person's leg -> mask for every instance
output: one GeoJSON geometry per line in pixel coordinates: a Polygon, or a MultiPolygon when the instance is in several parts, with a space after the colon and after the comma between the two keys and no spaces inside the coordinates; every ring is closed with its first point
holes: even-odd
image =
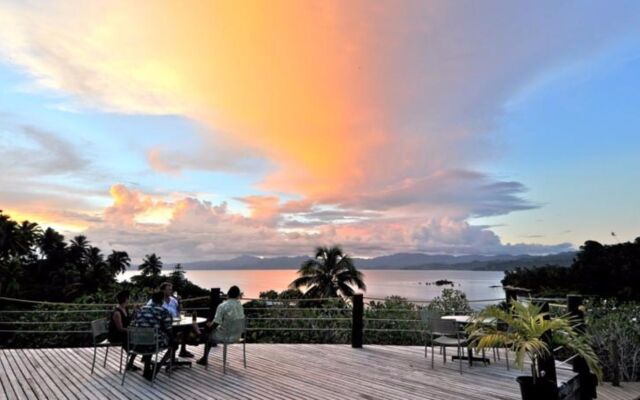
{"type": "Polygon", "coordinates": [[[188,332],[182,332],[179,338],[179,339],[181,346],[179,356],[185,358],[190,358],[195,356],[191,353],[187,351],[186,347],[188,339],[188,332]]]}
{"type": "Polygon", "coordinates": [[[215,347],[215,342],[211,339],[213,339],[210,334],[210,330],[205,330],[201,335],[201,341],[204,342],[205,346],[203,357],[198,360],[197,363],[201,365],[207,365],[208,361],[208,356],[211,349],[211,347],[215,347]]]}

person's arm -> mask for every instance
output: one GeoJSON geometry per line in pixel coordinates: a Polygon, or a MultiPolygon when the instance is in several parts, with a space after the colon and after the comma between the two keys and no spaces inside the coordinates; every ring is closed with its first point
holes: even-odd
{"type": "Polygon", "coordinates": [[[215,329],[222,323],[224,311],[225,308],[223,304],[220,304],[216,310],[215,316],[213,320],[207,322],[206,326],[212,329],[215,329]]]}
{"type": "Polygon", "coordinates": [[[126,330],[123,325],[122,320],[121,313],[117,311],[114,311],[112,318],[114,322],[115,326],[118,331],[122,332],[126,331],[126,330]]]}

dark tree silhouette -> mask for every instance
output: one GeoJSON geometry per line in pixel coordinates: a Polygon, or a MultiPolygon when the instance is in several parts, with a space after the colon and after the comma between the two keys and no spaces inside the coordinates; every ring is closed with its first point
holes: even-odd
{"type": "Polygon", "coordinates": [[[144,257],[143,262],[139,267],[139,269],[144,277],[159,277],[162,269],[163,264],[160,258],[154,253],[147,255],[144,257]]]}
{"type": "Polygon", "coordinates": [[[343,296],[352,296],[355,292],[353,288],[354,286],[362,290],[366,290],[366,286],[363,280],[363,274],[355,268],[353,261],[349,256],[345,255],[340,247],[336,246],[330,248],[324,247],[318,247],[316,250],[315,258],[304,262],[298,272],[300,276],[290,284],[290,288],[295,289],[306,288],[305,296],[313,298],[324,298],[337,297],[339,294],[343,296]]]}
{"type": "Polygon", "coordinates": [[[116,275],[126,272],[126,271],[130,264],[130,258],[127,252],[123,251],[117,251],[113,250],[111,254],[107,258],[107,263],[112,273],[116,275]]]}

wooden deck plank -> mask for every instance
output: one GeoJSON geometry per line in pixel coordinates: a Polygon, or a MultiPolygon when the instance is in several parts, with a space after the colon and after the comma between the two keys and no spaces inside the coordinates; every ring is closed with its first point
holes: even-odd
{"type": "Polygon", "coordinates": [[[7,353],[7,357],[13,364],[14,372],[25,390],[25,392],[29,398],[42,399],[46,399],[47,397],[41,388],[38,382],[33,382],[37,380],[37,375],[33,374],[34,371],[24,365],[24,359],[20,357],[19,351],[7,353]]]}
{"type": "Polygon", "coordinates": [[[9,361],[9,356],[3,354],[0,360],[3,364],[4,370],[6,371],[9,384],[9,388],[13,393],[15,398],[21,400],[27,398],[25,393],[20,382],[16,376],[15,372],[9,361]]]}
{"type": "MultiPolygon", "coordinates": [[[[222,373],[222,348],[213,349],[209,359],[209,370],[195,364],[192,369],[180,369],[169,375],[162,370],[153,386],[141,376],[140,372],[129,372],[124,386],[120,385],[122,375],[118,373],[119,348],[111,348],[106,367],[101,366],[105,349],[100,349],[94,375],[89,374],[93,348],[63,349],[32,349],[0,350],[0,397],[10,399],[53,398],[83,399],[154,400],[160,398],[188,399],[193,398],[205,398],[223,400],[263,399],[268,400],[291,400],[303,398],[313,400],[336,400],[345,398],[399,400],[451,400],[463,398],[470,400],[519,400],[520,396],[515,377],[524,373],[513,368],[507,372],[504,359],[487,366],[479,364],[471,368],[464,362],[461,376],[458,362],[448,361],[445,365],[438,353],[435,357],[435,369],[431,368],[430,357],[424,358],[424,348],[417,346],[367,346],[363,349],[354,349],[347,345],[279,344],[248,344],[247,349],[248,368],[242,368],[242,346],[231,346],[229,350],[227,374],[222,373]]],[[[640,383],[623,383],[622,387],[614,388],[608,383],[598,389],[599,399],[610,400],[632,400],[640,396],[640,383]]],[[[567,370],[558,370],[560,380],[569,379],[574,373],[567,370]]],[[[198,358],[203,350],[202,346],[189,348],[198,358]]]]}

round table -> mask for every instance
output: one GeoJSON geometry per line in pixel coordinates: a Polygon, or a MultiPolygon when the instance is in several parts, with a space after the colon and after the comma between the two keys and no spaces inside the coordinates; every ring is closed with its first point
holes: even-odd
{"type": "MultiPolygon", "coordinates": [[[[192,316],[182,316],[179,318],[174,318],[172,322],[172,326],[176,328],[191,326],[194,322],[192,316]]],[[[208,320],[207,319],[202,317],[197,317],[195,322],[199,325],[200,324],[204,323],[208,320]]]]}
{"type": "MultiPolygon", "coordinates": [[[[451,320],[461,325],[467,325],[474,322],[475,316],[469,315],[449,315],[443,316],[440,319],[451,320]]],[[[464,359],[469,361],[469,365],[471,366],[473,361],[480,361],[486,364],[490,363],[489,359],[485,357],[474,357],[473,354],[472,348],[468,347],[468,355],[465,357],[453,356],[452,359],[464,359]]],[[[486,318],[481,321],[482,324],[493,324],[496,320],[493,318],[486,318]]]]}
{"type": "MultiPolygon", "coordinates": [[[[184,315],[179,318],[173,318],[172,325],[173,328],[178,331],[183,331],[187,330],[191,328],[194,322],[192,316],[188,315],[184,315]]],[[[172,351],[171,357],[174,368],[178,368],[182,366],[187,366],[191,367],[191,361],[176,360],[175,351],[172,351]]],[[[203,324],[208,320],[203,317],[197,317],[195,323],[199,325],[203,324]]]]}
{"type": "MultiPolygon", "coordinates": [[[[448,320],[453,320],[458,323],[461,324],[468,324],[474,322],[475,317],[470,315],[446,315],[448,316],[443,316],[440,318],[448,320]]],[[[486,324],[491,324],[495,322],[495,318],[486,318],[481,321],[481,323],[486,324]]]]}

